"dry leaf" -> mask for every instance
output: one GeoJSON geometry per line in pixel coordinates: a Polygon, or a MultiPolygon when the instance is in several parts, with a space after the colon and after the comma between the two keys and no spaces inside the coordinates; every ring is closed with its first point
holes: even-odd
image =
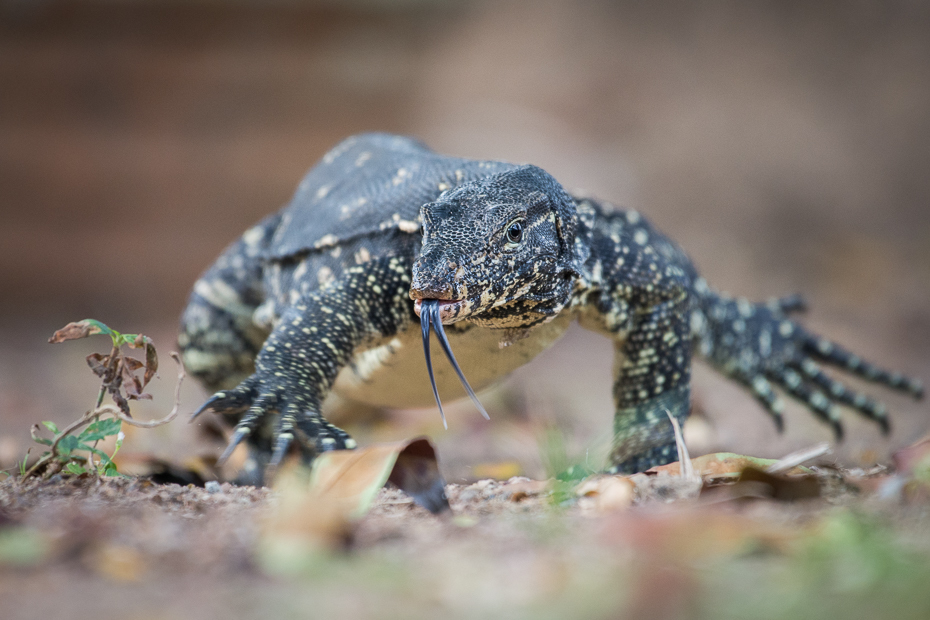
{"type": "Polygon", "coordinates": [[[156,373],[158,368],[158,363],[156,350],[151,339],[146,336],[140,334],[128,345],[133,348],[144,348],[146,360],[145,365],[145,371],[142,383],[142,389],[149,383],[156,373]]]}
{"type": "Polygon", "coordinates": [[[85,338],[89,336],[106,333],[96,323],[88,320],[83,321],[73,322],[56,331],[49,340],[49,343],[59,343],[70,340],[85,338]]]}
{"type": "Polygon", "coordinates": [[[260,548],[260,556],[269,570],[290,572],[303,565],[315,551],[337,549],[348,544],[356,521],[366,513],[378,492],[389,480],[406,492],[419,504],[435,513],[449,508],[433,446],[424,437],[408,441],[375,445],[359,449],[327,452],[317,457],[311,470],[293,462],[284,467],[275,480],[274,489],[278,492],[279,502],[266,525],[260,548]]]}
{"type": "Polygon", "coordinates": [[[820,483],[815,475],[805,475],[787,476],[771,474],[754,467],[746,467],[742,472],[737,483],[733,488],[734,494],[739,494],[742,487],[747,486],[755,493],[759,493],[766,497],[781,501],[792,501],[820,497],[821,491],[820,483]]]}
{"type": "Polygon", "coordinates": [[[906,475],[912,473],[917,467],[923,463],[930,464],[930,436],[926,436],[917,442],[895,452],[892,457],[897,472],[906,475]]]}
{"type": "Polygon", "coordinates": [[[437,513],[449,508],[444,491],[444,482],[439,472],[434,449],[426,438],[419,438],[408,441],[374,445],[359,449],[327,452],[317,457],[312,468],[309,491],[317,495],[321,501],[345,504],[347,515],[353,518],[360,517],[366,512],[377,493],[388,480],[409,494],[418,503],[432,512],[437,513]]]}
{"type": "Polygon", "coordinates": [[[108,366],[110,361],[110,356],[97,353],[89,354],[86,359],[88,365],[97,376],[102,378],[106,375],[108,366]]]}
{"type": "MultiPolygon", "coordinates": [[[[763,470],[779,461],[775,460],[753,457],[731,453],[716,453],[697,457],[691,460],[694,468],[703,478],[738,477],[745,468],[750,467],[763,470]]],[[[680,475],[680,462],[676,462],[652,468],[646,473],[656,474],[662,472],[672,475],[680,475]]],[[[785,473],[793,475],[811,473],[805,468],[798,466],[785,473]]]]}

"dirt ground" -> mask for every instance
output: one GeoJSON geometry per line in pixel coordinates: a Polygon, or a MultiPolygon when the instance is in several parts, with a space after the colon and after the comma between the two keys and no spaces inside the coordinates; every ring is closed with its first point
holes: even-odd
{"type": "MultiPolygon", "coordinates": [[[[151,384],[155,399],[133,409],[140,420],[161,417],[170,407],[174,386],[168,357],[189,286],[229,241],[287,200],[302,175],[330,146],[356,131],[383,130],[415,135],[444,153],[540,164],[565,184],[638,209],[687,249],[712,285],[756,299],[801,291],[811,304],[804,323],[884,365],[930,381],[930,12],[919,2],[642,3],[626,2],[214,2],[0,1],[0,469],[14,470],[32,444],[28,429],[39,421],[71,421],[92,405],[98,387],[83,361],[101,342],[45,343],[54,330],[85,316],[153,337],[163,357],[162,377],[151,384]]],[[[846,412],[847,439],[823,460],[822,497],[789,502],[705,494],[695,501],[652,481],[649,492],[607,506],[561,489],[526,493],[527,480],[554,475],[551,439],[558,436],[563,460],[597,470],[610,443],[612,346],[600,336],[574,327],[561,343],[481,397],[494,422],[485,423],[468,403],[448,405],[449,432],[434,410],[353,413],[340,420],[363,445],[428,434],[436,444],[453,512],[434,517],[396,490],[384,490],[337,551],[286,554],[261,524],[279,500],[270,491],[223,486],[217,491],[132,480],[65,480],[23,487],[0,479],[0,619],[93,617],[123,619],[345,617],[930,618],[927,495],[917,474],[872,469],[930,432],[926,403],[870,389],[890,405],[894,432],[883,438],[873,425],[846,412]]],[[[684,431],[693,455],[725,450],[772,459],[831,437],[829,430],[797,406],[789,409],[783,436],[743,391],[698,363],[693,380],[695,415],[684,431]]],[[[162,428],[126,433],[124,465],[153,457],[179,463],[220,450],[202,426],[178,420],[162,428]]],[[[182,411],[193,411],[206,395],[189,381],[182,390],[182,411]]]]}
{"type": "Polygon", "coordinates": [[[677,479],[666,475],[638,482],[633,499],[570,493],[556,502],[549,486],[524,479],[447,486],[451,511],[432,516],[397,489],[382,489],[369,514],[328,545],[304,547],[302,539],[268,525],[270,514],[279,509],[280,495],[269,490],[223,484],[209,490],[130,479],[59,479],[20,486],[9,480],[0,483],[0,595],[5,619],[64,618],[79,614],[99,618],[436,618],[608,618],[631,617],[668,618],[925,618],[930,611],[926,580],[930,575],[930,521],[926,491],[919,501],[889,492],[885,472],[872,478],[826,470],[820,473],[822,497],[785,503],[722,486],[698,499],[683,499],[677,479]]]}

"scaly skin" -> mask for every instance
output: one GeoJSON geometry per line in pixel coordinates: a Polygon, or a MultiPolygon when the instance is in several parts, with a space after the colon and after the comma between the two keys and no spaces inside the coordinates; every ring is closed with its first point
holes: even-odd
{"type": "MultiPolygon", "coordinates": [[[[637,214],[590,198],[569,196],[555,179],[537,167],[442,157],[409,139],[370,133],[338,144],[306,177],[290,205],[243,234],[196,283],[182,321],[179,341],[188,370],[216,393],[200,410],[213,409],[236,425],[231,446],[246,438],[254,458],[246,480],[256,482],[295,445],[308,460],[323,450],[353,448],[354,440],[324,420],[320,407],[342,373],[355,373],[363,383],[376,371],[389,371],[411,329],[419,332],[419,300],[441,300],[433,311],[458,335],[456,357],[487,333],[531,357],[550,343],[525,348],[565,315],[612,337],[616,350],[614,443],[608,467],[613,472],[634,472],[674,460],[676,453],[669,414],[683,423],[690,411],[690,370],[692,351],[750,390],[781,425],[781,404],[774,387],[799,400],[841,434],[838,405],[845,405],[889,428],[885,407],[828,377],[820,366],[833,365],[874,382],[922,396],[921,384],[896,373],[884,371],[805,329],[787,316],[802,305],[797,297],[760,304],[722,297],[708,287],[684,252],[637,214]]],[[[394,380],[401,386],[427,381],[426,373],[394,380]]]]}

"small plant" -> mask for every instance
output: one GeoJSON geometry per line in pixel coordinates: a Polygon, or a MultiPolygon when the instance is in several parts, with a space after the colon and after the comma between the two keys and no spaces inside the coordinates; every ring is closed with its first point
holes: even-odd
{"type": "Polygon", "coordinates": [[[48,447],[30,468],[26,468],[28,453],[20,467],[20,475],[24,479],[40,473],[46,477],[62,472],[75,475],[90,474],[97,476],[119,476],[113,457],[121,446],[124,437],[121,428],[123,422],[139,427],[150,428],[171,422],[178,414],[180,387],[184,372],[177,354],[172,352],[171,356],[180,366],[174,409],[165,419],[148,422],[135,421],[131,416],[129,400],[152,399],[144,390],[157,371],[158,366],[157,353],[151,339],[141,334],[122,334],[93,318],[68,324],[49,339],[49,343],[58,343],[103,334],[111,336],[112,346],[109,354],[92,353],[86,359],[91,370],[102,380],[95,407],[60,431],[54,422],[46,421],[41,424],[52,434],[51,438],[39,436],[43,428],[37,424],[31,429],[31,436],[37,443],[48,447]],[[97,448],[98,442],[112,436],[118,437],[112,455],[97,448]],[[127,356],[123,351],[124,346],[144,350],[145,361],[127,356]],[[103,405],[103,400],[108,393],[115,405],[103,405]]]}
{"type": "Polygon", "coordinates": [[[539,435],[538,439],[541,460],[547,476],[552,480],[550,498],[551,503],[556,506],[567,504],[576,498],[574,490],[583,479],[597,472],[588,465],[586,460],[570,458],[564,439],[564,433],[555,428],[547,428],[539,435]]]}

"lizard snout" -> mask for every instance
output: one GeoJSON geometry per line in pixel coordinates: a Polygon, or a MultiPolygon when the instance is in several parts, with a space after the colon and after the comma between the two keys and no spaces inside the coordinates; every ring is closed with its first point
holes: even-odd
{"type": "Polygon", "coordinates": [[[456,281],[462,270],[453,261],[443,261],[443,269],[436,271],[425,268],[424,261],[421,257],[414,263],[410,291],[410,298],[414,300],[426,299],[453,300],[462,299],[465,295],[464,287],[460,285],[456,281]]]}
{"type": "Polygon", "coordinates": [[[411,283],[410,298],[414,300],[427,299],[450,300],[457,299],[454,288],[450,283],[434,279],[417,278],[415,275],[411,283]]]}

